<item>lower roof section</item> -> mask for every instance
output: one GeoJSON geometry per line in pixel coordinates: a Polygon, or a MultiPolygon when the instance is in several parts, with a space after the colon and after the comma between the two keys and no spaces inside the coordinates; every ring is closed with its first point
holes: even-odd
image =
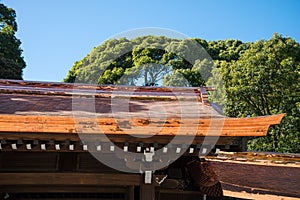
{"type": "Polygon", "coordinates": [[[157,136],[201,136],[230,136],[234,137],[239,136],[265,136],[270,125],[279,124],[284,114],[260,117],[242,118],[226,118],[182,119],[174,118],[162,119],[132,118],[91,118],[60,116],[38,116],[6,115],[2,114],[0,117],[0,132],[21,133],[50,133],[73,134],[87,134],[128,135],[144,137],[157,136]]]}
{"type": "Polygon", "coordinates": [[[83,134],[126,135],[145,137],[158,136],[193,136],[197,137],[214,136],[224,136],[228,137],[245,136],[265,136],[270,125],[279,124],[284,114],[270,116],[247,118],[228,118],[223,115],[212,107],[208,101],[208,95],[207,91],[212,89],[208,87],[196,88],[147,87],[127,86],[97,85],[54,83],[9,80],[0,80],[0,133],[36,133],[59,134],[83,134]]]}

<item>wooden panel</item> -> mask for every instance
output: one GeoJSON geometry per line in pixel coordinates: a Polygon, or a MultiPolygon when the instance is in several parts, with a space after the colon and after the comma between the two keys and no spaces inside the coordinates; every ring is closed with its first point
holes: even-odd
{"type": "Polygon", "coordinates": [[[67,172],[67,171],[71,172],[75,170],[77,162],[77,153],[69,152],[67,153],[63,152],[65,153],[60,153],[59,160],[59,171],[62,172],[67,172]]]}
{"type": "Polygon", "coordinates": [[[172,189],[164,189],[161,188],[156,191],[157,196],[157,200],[159,199],[168,200],[198,200],[203,198],[203,197],[200,191],[187,191],[172,189]]]}
{"type": "MultiPolygon", "coordinates": [[[[79,153],[78,155],[78,159],[76,169],[76,171],[81,172],[93,172],[110,173],[121,173],[105,165],[99,161],[89,153],[79,153]]],[[[105,155],[101,154],[101,156],[115,156],[114,154],[112,155],[105,155]]]]}
{"type": "Polygon", "coordinates": [[[67,193],[124,193],[128,191],[129,187],[121,187],[123,186],[118,187],[114,187],[100,186],[102,187],[96,186],[77,186],[75,185],[71,186],[65,185],[67,186],[58,186],[52,185],[51,187],[35,185],[25,185],[27,186],[21,185],[11,185],[7,186],[1,186],[0,188],[0,192],[15,193],[67,193]]]}
{"type": "Polygon", "coordinates": [[[126,195],[123,193],[13,193],[15,194],[10,194],[10,199],[23,200],[51,200],[55,199],[74,200],[85,200],[89,199],[102,200],[122,200],[126,199],[126,195]]]}
{"type": "Polygon", "coordinates": [[[38,152],[0,152],[0,172],[3,171],[24,171],[22,172],[29,171],[57,171],[58,167],[57,165],[58,161],[58,153],[38,152]]]}
{"type": "Polygon", "coordinates": [[[136,174],[103,174],[81,173],[0,173],[0,185],[41,185],[39,186],[45,185],[49,186],[54,185],[58,186],[63,185],[82,185],[80,186],[88,185],[92,186],[95,185],[102,186],[100,185],[107,186],[121,186],[140,185],[140,175],[136,174]]]}

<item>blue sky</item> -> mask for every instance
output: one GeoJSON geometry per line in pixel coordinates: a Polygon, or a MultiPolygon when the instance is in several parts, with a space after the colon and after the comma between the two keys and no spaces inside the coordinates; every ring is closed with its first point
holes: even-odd
{"type": "Polygon", "coordinates": [[[155,27],[172,29],[190,37],[196,37],[208,40],[239,39],[243,41],[256,41],[262,39],[269,39],[276,32],[300,41],[300,0],[294,0],[215,0],[193,0],[187,1],[165,0],[137,1],[113,0],[88,0],[84,1],[74,0],[0,0],[0,2],[16,10],[19,29],[16,36],[22,41],[23,55],[27,64],[23,78],[27,80],[50,81],[60,81],[64,78],[74,62],[79,60],[89,53],[92,48],[99,45],[106,40],[119,33],[133,29],[147,27],[155,27]]]}

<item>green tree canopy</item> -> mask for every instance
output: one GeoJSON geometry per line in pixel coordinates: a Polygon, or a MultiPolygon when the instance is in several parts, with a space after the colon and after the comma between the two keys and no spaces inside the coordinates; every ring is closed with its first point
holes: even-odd
{"type": "Polygon", "coordinates": [[[251,140],[248,147],[253,150],[291,152],[300,152],[300,87],[300,63],[300,56],[299,43],[288,37],[275,34],[271,39],[258,41],[254,43],[244,43],[238,40],[232,40],[206,41],[202,39],[186,39],[182,40],[153,36],[140,37],[130,40],[125,38],[108,40],[103,44],[95,48],[84,58],[73,65],[64,81],[69,82],[79,82],[109,84],[146,85],[183,86],[201,86],[206,85],[215,87],[215,92],[210,93],[210,100],[223,106],[226,115],[232,117],[260,116],[283,113],[287,113],[281,124],[271,128],[267,136],[251,140]],[[208,53],[213,59],[209,59],[208,53]]]}
{"type": "Polygon", "coordinates": [[[21,43],[20,40],[15,37],[15,34],[17,30],[17,24],[15,18],[16,18],[16,14],[14,10],[10,8],[7,8],[4,4],[0,4],[0,78],[9,79],[22,79],[22,72],[26,65],[24,60],[21,55],[22,51],[20,47],[21,43]]]}
{"type": "MultiPolygon", "coordinates": [[[[202,59],[209,56],[196,39],[189,39],[181,40],[155,36],[146,36],[129,40],[125,38],[108,40],[103,44],[95,48],[85,57],[82,60],[75,63],[64,80],[66,82],[73,82],[75,81],[88,83],[111,84],[117,84],[160,85],[172,86],[178,84],[172,77],[179,73],[185,79],[190,83],[186,86],[198,86],[206,84],[203,78],[197,70],[202,65],[211,65],[212,61],[202,59]]],[[[205,71],[207,77],[211,72],[205,71]]]]}
{"type": "Polygon", "coordinates": [[[276,34],[269,40],[262,40],[254,43],[241,55],[239,59],[235,61],[227,62],[221,64],[222,70],[222,76],[226,92],[226,97],[225,110],[227,115],[235,117],[256,116],[260,116],[283,113],[286,113],[287,115],[281,124],[270,129],[267,137],[262,137],[251,141],[249,147],[254,150],[273,151],[300,152],[300,112],[299,108],[300,96],[299,90],[300,74],[300,52],[299,43],[292,39],[283,37],[276,34]]]}

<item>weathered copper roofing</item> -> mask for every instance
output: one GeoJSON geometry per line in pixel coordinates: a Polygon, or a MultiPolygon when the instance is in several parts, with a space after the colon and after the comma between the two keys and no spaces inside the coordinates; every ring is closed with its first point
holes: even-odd
{"type": "Polygon", "coordinates": [[[270,125],[279,124],[284,115],[279,115],[251,118],[228,118],[222,115],[212,108],[207,100],[208,96],[206,91],[210,88],[182,88],[148,87],[114,86],[110,85],[104,86],[95,85],[37,82],[6,80],[0,80],[0,132],[28,132],[51,133],[85,133],[98,134],[100,128],[103,133],[107,134],[174,135],[178,134],[183,135],[189,135],[204,136],[208,135],[227,136],[261,136],[265,135],[270,125]]]}

